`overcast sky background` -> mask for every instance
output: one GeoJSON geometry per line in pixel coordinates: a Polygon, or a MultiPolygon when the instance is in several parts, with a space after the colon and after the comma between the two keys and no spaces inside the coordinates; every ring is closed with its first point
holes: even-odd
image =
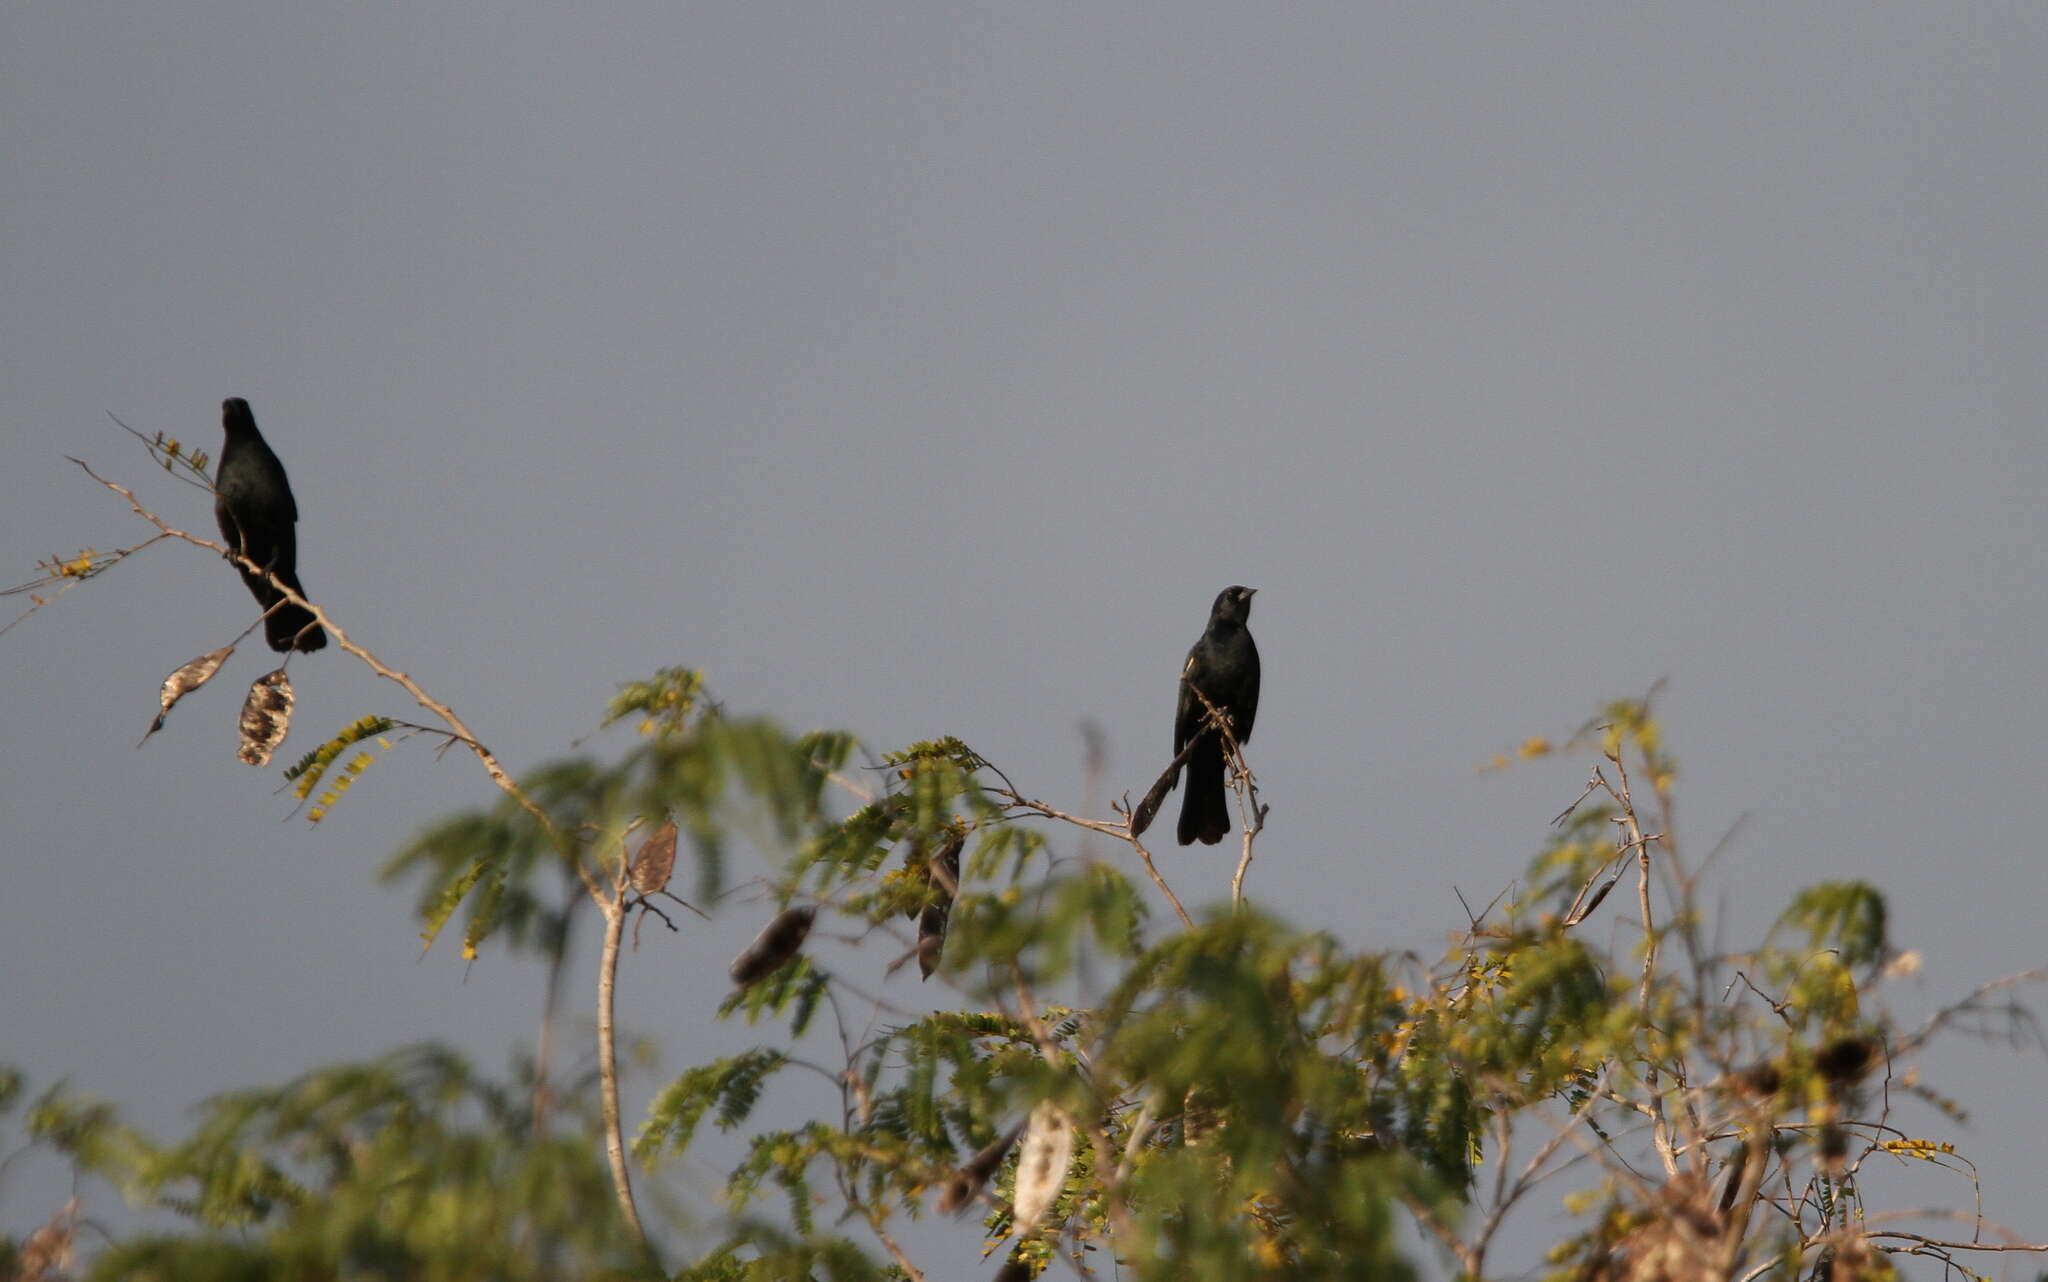
{"type": "MultiPolygon", "coordinates": [[[[1082,718],[1106,729],[1114,790],[1140,791],[1164,761],[1178,664],[1220,586],[1250,583],[1266,676],[1254,760],[1273,813],[1250,884],[1266,907],[1360,947],[1435,950],[1460,912],[1516,877],[1584,776],[1576,759],[1482,775],[1485,759],[1661,678],[1692,853],[1750,814],[1717,879],[1741,943],[1808,882],[1863,876],[1892,895],[1895,937],[1927,960],[1897,998],[1907,1016],[2044,957],[2043,639],[2048,477],[2048,10],[2034,5],[1386,6],[490,5],[12,4],[0,16],[0,330],[6,579],[28,580],[39,556],[139,542],[146,528],[62,458],[87,458],[187,529],[212,530],[206,497],[157,472],[106,415],[218,451],[220,399],[243,394],[295,483],[305,585],[360,640],[454,705],[516,770],[566,751],[620,682],[672,663],[703,667],[731,708],[857,731],[876,747],[955,732],[1041,795],[1079,801],[1082,718]]],[[[161,677],[251,617],[236,575],[194,550],[161,547],[6,633],[0,981],[8,1061],[114,1099],[166,1134],[208,1093],[440,1036],[496,1069],[533,1031],[540,972],[494,948],[466,977],[451,945],[419,960],[410,889],[376,886],[377,864],[431,817],[496,797],[471,759],[408,747],[312,830],[232,751],[239,690],[271,664],[249,645],[140,752],[161,677]]],[[[1952,1137],[1983,1169],[1987,1212],[2048,1236],[2043,1057],[1957,1042],[1924,1065],[1973,1115],[1952,1137]]],[[[662,1053],[627,1083],[629,1120],[668,1076],[747,1037],[706,1023],[719,969],[760,922],[743,906],[707,928],[648,936],[623,979],[621,1019],[662,1053]]],[[[300,704],[286,762],[363,713],[415,714],[400,694],[333,650],[292,663],[300,704]]],[[[63,1201],[62,1168],[27,1164],[0,1189],[0,1227],[21,1233],[63,1201]]],[[[1168,849],[1166,871],[1192,900],[1225,893],[1226,856],[1168,849]]],[[[1952,1179],[1913,1200],[1971,1201],[1952,1179]]]]}

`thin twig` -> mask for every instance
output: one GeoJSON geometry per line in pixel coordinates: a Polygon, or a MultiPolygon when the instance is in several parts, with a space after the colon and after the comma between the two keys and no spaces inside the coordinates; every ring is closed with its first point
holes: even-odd
{"type": "Polygon", "coordinates": [[[1526,1163],[1510,1185],[1505,1182],[1508,1152],[1504,1142],[1495,1157],[1500,1172],[1494,1203],[1472,1245],[1468,1273],[1475,1278],[1481,1276],[1481,1267],[1492,1240],[1509,1211],[1542,1178],[1543,1170],[1569,1138],[1573,1130],[1589,1119],[1595,1107],[1606,1091],[1613,1065],[1610,1061],[1602,1070],[1585,1100],[1526,1163]]]}

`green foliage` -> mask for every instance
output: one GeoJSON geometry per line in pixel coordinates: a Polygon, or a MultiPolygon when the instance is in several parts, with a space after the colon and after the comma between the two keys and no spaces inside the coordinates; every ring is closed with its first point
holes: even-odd
{"type": "MultiPolygon", "coordinates": [[[[472,956],[485,939],[502,933],[515,948],[558,937],[561,911],[541,876],[548,868],[570,877],[579,863],[606,872],[625,856],[626,835],[634,826],[672,815],[690,839],[698,864],[697,898],[712,901],[723,890],[725,832],[739,817],[764,822],[772,837],[791,846],[816,828],[830,760],[847,752],[839,736],[790,737],[769,721],[703,716],[684,727],[661,723],[661,732],[609,764],[592,757],[568,758],[544,765],[520,781],[525,795],[551,817],[552,835],[509,797],[486,809],[467,811],[435,824],[391,858],[382,872],[386,880],[418,877],[423,936],[431,943],[459,905],[469,905],[464,956],[472,956]]],[[[633,690],[656,702],[675,686],[658,681],[633,690]]]]}
{"type": "MultiPolygon", "coordinates": [[[[1109,1249],[1128,1278],[1411,1277],[1396,1225],[1408,1217],[1482,1260],[1498,1220],[1574,1156],[1561,1135],[1577,1128],[1615,1177],[1579,1203],[1591,1226],[1553,1257],[1597,1272],[1670,1246],[1656,1235],[1679,1203],[1718,1218],[1723,1190],[1679,1181],[1642,1192],[1658,1143],[1709,1154],[1709,1169],[1740,1173],[1746,1134],[1774,1135],[1759,1157],[1776,1183],[1807,1181],[1800,1219],[1755,1218],[1739,1258],[1810,1265],[1820,1242],[1856,1249],[1863,1208],[1851,1175],[1864,1154],[1940,1155],[1852,1121],[1875,1054],[1867,968],[1887,955],[1883,900],[1867,887],[1831,886],[1800,893],[1783,919],[1812,945],[1715,956],[1700,948],[1692,881],[1662,829],[1676,770],[1647,701],[1622,701],[1571,741],[1604,763],[1533,865],[1527,888],[1490,904],[1433,966],[1299,932],[1250,908],[1211,911],[1192,928],[1154,938],[1145,895],[1111,863],[1071,859],[1039,873],[1046,834],[1017,820],[1034,810],[967,744],[939,739],[886,755],[885,790],[841,820],[822,819],[792,859],[783,898],[804,890],[880,927],[931,902],[930,853],[951,838],[971,837],[942,971],[978,1005],[908,1021],[850,1052],[842,1116],[756,1129],[726,1188],[729,1205],[749,1209],[769,1192],[801,1241],[817,1231],[820,1202],[881,1229],[896,1214],[982,1199],[987,1240],[1028,1270],[1109,1249]],[[1055,1102],[1080,1130],[1050,1214],[1022,1234],[1007,1210],[1019,1158],[996,1141],[1042,1100],[1055,1102]],[[1577,925],[1624,875],[1634,883],[1646,852],[1674,905],[1630,947],[1602,949],[1577,925]],[[1090,1009],[1042,1005],[1034,992],[1107,971],[1114,986],[1090,1009]],[[1731,962],[1782,984],[1782,996],[1746,1006],[1724,971],[1731,962]],[[1501,1147],[1528,1126],[1561,1138],[1533,1162],[1501,1147]],[[1502,1166],[1490,1188],[1475,1178],[1488,1162],[1502,1166]],[[1760,1047],[1775,1049],[1761,1069],[1744,1069],[1760,1047]]],[[[730,1079],[744,1086],[720,1121],[750,1127],[754,1085],[740,1067],[765,1060],[722,1061],[684,1076],[660,1101],[650,1133],[693,1126],[730,1079]]],[[[746,1231],[686,1276],[744,1277],[779,1250],[746,1231]]],[[[835,992],[837,980],[807,962],[770,989],[727,1001],[752,1017],[790,1005],[800,982],[835,992]]]]}
{"type": "Polygon", "coordinates": [[[641,718],[637,728],[643,734],[680,734],[685,730],[705,688],[701,671],[681,668],[663,668],[649,680],[624,683],[607,707],[603,723],[607,728],[635,714],[641,718]]]}
{"type": "Polygon", "coordinates": [[[789,1015],[791,1037],[802,1037],[827,990],[829,979],[814,966],[810,958],[801,956],[760,981],[732,993],[721,1004],[719,1015],[724,1016],[743,1010],[750,1025],[766,1015],[789,1015]]]}
{"type": "Polygon", "coordinates": [[[1814,949],[1835,949],[1843,966],[1872,966],[1882,961],[1888,949],[1887,928],[1888,915],[1885,900],[1875,888],[1861,881],[1821,883],[1801,891],[1779,919],[1781,925],[1805,931],[1814,949]]]}
{"type": "MultiPolygon", "coordinates": [[[[595,1116],[565,1105],[536,1133],[529,1092],[482,1079],[451,1051],[424,1045],[376,1061],[321,1070],[279,1088],[226,1094],[209,1102],[194,1133],[180,1142],[161,1146],[123,1125],[108,1107],[54,1093],[38,1103],[30,1123],[37,1137],[140,1201],[191,1219],[195,1232],[142,1237],[100,1255],[89,1277],[97,1279],[188,1278],[480,1279],[624,1278],[641,1276],[641,1258],[624,1232],[600,1155],[595,1116]]],[[[558,1095],[565,1102],[589,1095],[587,1084],[558,1095]]]]}
{"type": "Polygon", "coordinates": [[[786,1054],[776,1050],[757,1049],[689,1071],[665,1088],[650,1105],[649,1115],[633,1145],[634,1156],[648,1162],[668,1151],[681,1154],[688,1146],[704,1113],[715,1108],[718,1127],[727,1131],[748,1119],[768,1078],[789,1062],[786,1054]]]}
{"type": "MultiPolygon", "coordinates": [[[[1906,1135],[1865,1106],[1900,1046],[1882,1003],[1890,931],[1884,898],[1865,883],[1825,883],[1796,893],[1771,934],[1749,951],[1705,947],[1697,883],[1668,830],[1676,768],[1648,699],[1617,701],[1562,746],[1530,738],[1520,757],[1590,754],[1592,779],[1532,860],[1526,884],[1461,920],[1440,957],[1362,949],[1239,903],[1166,919],[1124,860],[1060,853],[1060,813],[1025,797],[993,763],[953,737],[914,743],[851,780],[852,737],[727,717],[707,700],[701,674],[677,667],[620,689],[605,722],[637,718],[642,735],[611,760],[581,755],[540,766],[519,782],[546,824],[511,799],[436,823],[390,860],[386,878],[417,878],[423,936],[430,944],[463,909],[465,956],[487,939],[556,947],[586,886],[618,887],[634,833],[672,820],[688,836],[702,901],[724,889],[727,842],[741,832],[775,870],[757,904],[819,923],[803,948],[770,949],[719,1010],[765,1029],[766,1044],[686,1070],[657,1092],[631,1148],[647,1186],[690,1150],[707,1116],[736,1146],[717,1225],[670,1277],[708,1281],[901,1278],[901,1223],[972,1208],[1008,1279],[1070,1263],[1094,1276],[1219,1281],[1414,1276],[1403,1225],[1416,1225],[1474,1279],[1528,1273],[1488,1257],[1496,1229],[1519,1205],[1554,1207],[1569,1180],[1576,1225],[1549,1257],[1561,1277],[1744,1276],[1825,1276],[1845,1260],[1882,1275],[1858,1172],[1867,1157],[1949,1164],[1952,1145],[1906,1135]],[[953,1008],[922,1014],[869,995],[909,957],[905,921],[951,904],[933,994],[951,989],[953,1008]],[[851,1037],[854,1002],[893,1021],[851,1037]],[[819,955],[818,938],[868,945],[819,955]],[[860,799],[835,813],[834,782],[860,799]]],[[[30,1111],[31,1134],[144,1203],[185,1216],[192,1230],[120,1242],[95,1261],[96,1277],[624,1278],[648,1267],[607,1180],[593,1089],[560,1087],[544,1125],[531,1084],[493,1085],[446,1051],[423,1048],[212,1101],[189,1139],[159,1146],[101,1104],[53,1091],[30,1111]]],[[[387,728],[367,718],[311,754],[292,773],[308,797],[351,744],[387,728]]],[[[1091,843],[1115,847],[1115,826],[1084,820],[1091,843]]],[[[22,1089],[0,1074],[0,1114],[22,1089]]]]}

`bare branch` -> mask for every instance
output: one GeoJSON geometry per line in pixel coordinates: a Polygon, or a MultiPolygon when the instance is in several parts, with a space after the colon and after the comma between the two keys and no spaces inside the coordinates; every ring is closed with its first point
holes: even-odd
{"type": "Polygon", "coordinates": [[[1006,808],[1024,810],[1042,817],[1073,825],[1089,832],[1114,838],[1129,844],[1136,853],[1150,878],[1165,896],[1185,926],[1192,930],[1194,922],[1176,895],[1155,866],[1150,852],[1130,829],[1129,823],[1115,824],[1085,818],[1062,811],[1043,802],[1022,796],[1005,780],[1006,787],[988,789],[992,793],[1006,802],[1006,808]]]}

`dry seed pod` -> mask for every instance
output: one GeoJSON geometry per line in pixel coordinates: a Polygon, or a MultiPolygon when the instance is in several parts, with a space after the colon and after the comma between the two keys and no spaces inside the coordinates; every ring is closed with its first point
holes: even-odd
{"type": "Polygon", "coordinates": [[[738,987],[746,988],[774,973],[797,955],[810,931],[817,910],[812,905],[787,908],[769,922],[746,949],[732,963],[729,974],[738,987]]]}
{"type": "Polygon", "coordinates": [[[953,1214],[965,1209],[986,1184],[1022,1133],[1025,1124],[1017,1123],[955,1171],[947,1181],[936,1203],[940,1213],[953,1214]]]}
{"type": "Polygon", "coordinates": [[[164,680],[160,692],[160,711],[143,737],[143,741],[161,729],[171,708],[186,695],[199,688],[214,676],[234,650],[234,645],[198,657],[177,669],[164,680]]]}
{"type": "Polygon", "coordinates": [[[1169,791],[1178,786],[1182,771],[1206,736],[1198,735],[1190,738],[1152,786],[1130,816],[1130,833],[1133,838],[1140,836],[1148,829],[1169,791]]]}
{"type": "Polygon", "coordinates": [[[1022,1143],[1013,1192],[1013,1227],[1020,1238],[1030,1233],[1061,1191],[1072,1156],[1073,1132],[1066,1114],[1050,1101],[1040,1103],[1032,1112],[1022,1143]]]}
{"type": "Polygon", "coordinates": [[[655,894],[664,890],[671,877],[677,853],[678,828],[674,822],[667,822],[647,839],[633,858],[631,866],[631,878],[634,889],[643,896],[655,894]]]}
{"type": "Polygon", "coordinates": [[[10,1277],[26,1282],[48,1282],[69,1276],[74,1263],[79,1199],[75,1196],[43,1226],[31,1233],[18,1249],[10,1277]]]}
{"type": "Polygon", "coordinates": [[[942,957],[950,908],[935,905],[924,910],[920,917],[916,953],[922,979],[927,980],[939,967],[942,957]]]}
{"type": "Polygon", "coordinates": [[[1160,776],[1133,812],[1130,819],[1130,833],[1133,838],[1141,836],[1149,828],[1172,786],[1178,784],[1180,767],[1176,764],[1160,776]]]}
{"type": "Polygon", "coordinates": [[[282,667],[257,679],[252,685],[240,715],[239,724],[242,742],[237,756],[244,762],[260,768],[268,765],[275,750],[287,735],[295,697],[286,671],[282,667]]]}
{"type": "Polygon", "coordinates": [[[965,838],[963,834],[954,836],[931,861],[929,873],[935,898],[920,914],[917,944],[917,955],[922,977],[927,980],[938,968],[943,950],[950,914],[959,883],[959,861],[965,838]]]}

